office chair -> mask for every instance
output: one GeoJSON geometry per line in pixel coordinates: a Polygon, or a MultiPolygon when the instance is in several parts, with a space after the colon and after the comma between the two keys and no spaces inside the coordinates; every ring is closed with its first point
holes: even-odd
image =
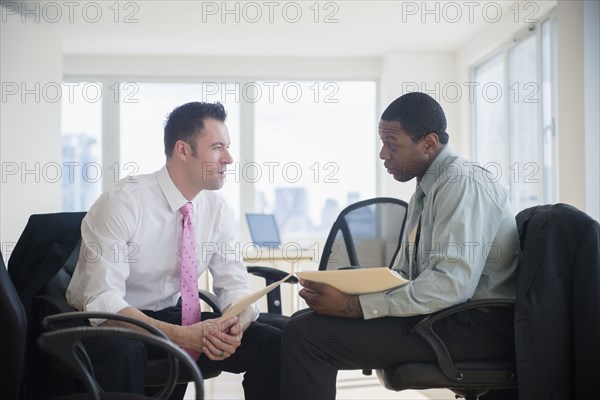
{"type": "Polygon", "coordinates": [[[348,206],[342,210],[333,225],[325,243],[318,270],[337,269],[341,267],[354,267],[365,268],[386,266],[391,269],[399,250],[406,220],[408,204],[402,200],[386,197],[380,197],[360,201],[348,206]]]}
{"type": "MultiPolygon", "coordinates": [[[[407,203],[398,199],[386,197],[379,197],[360,201],[348,206],[342,210],[333,224],[325,243],[319,265],[319,270],[336,269],[340,267],[392,267],[399,249],[407,215],[407,203]]],[[[279,291],[274,291],[268,299],[268,312],[259,315],[259,321],[282,327],[289,317],[281,315],[281,297],[279,291]]],[[[288,274],[275,268],[260,266],[251,266],[247,268],[249,273],[265,278],[267,285],[283,278],[288,274]]],[[[294,278],[293,283],[297,283],[298,279],[294,278]]]]}
{"type": "Polygon", "coordinates": [[[4,399],[15,400],[20,397],[25,357],[25,343],[24,336],[27,329],[27,322],[23,306],[8,275],[2,254],[0,252],[0,327],[0,340],[1,344],[0,349],[0,358],[4,364],[8,366],[0,376],[0,397],[4,399]]]}
{"type": "MultiPolygon", "coordinates": [[[[26,345],[26,353],[24,385],[30,392],[27,397],[35,400],[65,393],[73,393],[75,389],[73,376],[58,368],[41,355],[36,343],[37,338],[44,332],[42,324],[43,319],[50,315],[66,313],[76,311],[66,302],[65,294],[79,256],[81,234],[80,228],[85,212],[32,215],[16,245],[9,261],[8,273],[24,306],[28,326],[25,337],[26,345]]],[[[148,361],[146,372],[146,386],[164,386],[171,364],[168,358],[148,361]]],[[[179,376],[179,384],[193,380],[193,376],[182,370],[179,376]]],[[[221,371],[215,370],[202,371],[205,379],[219,375],[221,371]]]]}
{"type": "Polygon", "coordinates": [[[522,251],[515,300],[493,299],[470,301],[424,317],[413,329],[431,345],[438,362],[430,363],[410,363],[395,365],[376,371],[381,383],[390,390],[446,388],[469,400],[478,399],[490,390],[517,388],[521,399],[561,398],[578,399],[594,398],[597,364],[600,359],[600,313],[598,309],[600,302],[600,224],[584,213],[566,204],[534,206],[520,212],[516,217],[522,251]],[[454,361],[446,346],[435,332],[434,323],[464,310],[482,308],[514,307],[515,354],[507,355],[509,360],[454,361]]]}
{"type": "Polygon", "coordinates": [[[187,353],[174,344],[159,330],[138,320],[110,313],[71,312],[46,317],[43,321],[44,332],[38,337],[37,342],[43,352],[58,360],[76,374],[83,383],[87,393],[66,395],[55,399],[60,400],[91,399],[97,400],[104,399],[163,399],[168,398],[179,381],[179,364],[183,364],[188,375],[195,385],[197,400],[203,400],[203,381],[201,373],[196,364],[187,353]],[[94,379],[93,367],[82,344],[83,340],[89,341],[97,338],[124,339],[137,340],[160,349],[166,353],[168,360],[169,368],[166,372],[167,378],[163,388],[152,397],[127,393],[105,393],[94,379]],[[127,328],[80,326],[74,326],[68,323],[76,320],[85,321],[89,318],[96,318],[123,321],[141,328],[150,334],[144,334],[127,328]],[[66,325],[62,328],[56,326],[61,324],[66,325]]]}
{"type": "MultiPolygon", "coordinates": [[[[71,319],[103,318],[124,320],[142,327],[158,337],[152,337],[125,329],[81,327],[68,327],[43,333],[36,339],[43,354],[51,354],[69,366],[73,374],[81,378],[89,392],[73,395],[56,397],[55,399],[141,399],[164,398],[169,396],[176,384],[179,370],[179,363],[183,363],[196,386],[196,400],[203,400],[203,386],[202,377],[197,367],[186,353],[173,344],[159,331],[138,321],[107,313],[97,314],[75,312],[68,314],[55,315],[44,320],[44,325],[48,331],[51,324],[71,319]],[[104,393],[93,378],[92,367],[81,348],[79,343],[81,339],[89,340],[101,336],[120,337],[140,340],[160,348],[168,354],[170,367],[167,374],[168,378],[164,387],[155,397],[148,397],[123,393],[104,393]]],[[[8,274],[0,253],[0,297],[2,306],[0,310],[0,321],[2,328],[0,335],[2,342],[0,353],[2,361],[10,367],[2,375],[0,384],[1,398],[11,400],[27,398],[26,388],[21,387],[25,363],[27,321],[24,307],[8,274]]]]}

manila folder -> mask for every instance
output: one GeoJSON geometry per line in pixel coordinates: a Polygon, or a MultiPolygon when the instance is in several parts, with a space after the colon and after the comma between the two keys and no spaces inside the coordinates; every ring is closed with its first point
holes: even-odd
{"type": "Polygon", "coordinates": [[[217,322],[220,322],[225,320],[236,316],[242,312],[246,307],[250,306],[257,301],[262,297],[277,287],[289,278],[292,274],[288,274],[286,277],[280,280],[269,285],[264,288],[257,291],[249,294],[233,302],[225,311],[222,315],[217,322]]]}
{"type": "Polygon", "coordinates": [[[325,283],[334,287],[347,294],[364,294],[384,291],[404,285],[409,281],[402,277],[397,272],[385,267],[380,267],[376,268],[366,268],[350,269],[295,272],[299,278],[310,281],[325,283]]]}

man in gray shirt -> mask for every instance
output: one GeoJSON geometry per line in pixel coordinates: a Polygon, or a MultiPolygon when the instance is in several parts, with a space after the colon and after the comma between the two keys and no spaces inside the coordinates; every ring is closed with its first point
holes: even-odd
{"type": "MultiPolygon", "coordinates": [[[[498,177],[474,163],[456,155],[448,145],[445,116],[440,104],[424,93],[409,93],[393,101],[382,115],[379,128],[381,143],[380,156],[389,174],[402,183],[417,178],[417,188],[409,203],[408,218],[395,268],[410,282],[405,285],[388,291],[361,295],[347,295],[328,285],[303,280],[300,293],[312,311],[300,314],[289,321],[284,330],[282,349],[282,399],[334,399],[337,371],[341,369],[383,368],[405,361],[434,361],[434,355],[428,344],[410,329],[425,315],[473,299],[496,298],[514,298],[516,290],[516,270],[519,258],[519,244],[516,225],[507,190],[498,183],[498,177]]],[[[491,357],[508,360],[514,352],[512,311],[472,310],[447,319],[436,325],[438,334],[447,340],[448,347],[455,360],[491,357]]]]}

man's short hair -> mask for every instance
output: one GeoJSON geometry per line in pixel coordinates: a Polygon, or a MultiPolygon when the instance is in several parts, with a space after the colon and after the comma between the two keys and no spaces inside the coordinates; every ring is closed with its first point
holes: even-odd
{"type": "Polygon", "coordinates": [[[186,142],[191,146],[193,155],[196,155],[195,142],[196,138],[204,127],[204,119],[211,118],[224,122],[227,115],[223,105],[219,102],[214,103],[198,102],[191,102],[182,105],[174,109],[167,118],[164,129],[164,139],[165,153],[167,157],[171,157],[176,143],[179,139],[186,142]]]}
{"type": "Polygon", "coordinates": [[[450,137],[446,131],[447,126],[446,119],[443,109],[437,101],[427,94],[419,92],[412,92],[404,95],[393,101],[386,109],[381,116],[381,120],[388,121],[398,121],[407,135],[416,143],[423,139],[427,134],[432,132],[437,134],[441,143],[445,145],[450,137]]]}

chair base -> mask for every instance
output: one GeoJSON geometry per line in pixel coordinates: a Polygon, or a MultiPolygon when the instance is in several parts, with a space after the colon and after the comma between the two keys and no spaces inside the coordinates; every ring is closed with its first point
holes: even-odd
{"type": "Polygon", "coordinates": [[[480,397],[489,392],[489,389],[473,390],[472,390],[450,389],[457,395],[454,397],[459,398],[463,398],[466,400],[479,400],[480,397]]]}
{"type": "Polygon", "coordinates": [[[477,400],[491,389],[509,389],[517,387],[514,369],[508,364],[505,373],[497,370],[499,363],[495,362],[486,363],[481,362],[477,363],[456,363],[465,373],[464,381],[455,381],[451,380],[443,374],[436,364],[418,363],[410,363],[399,365],[386,369],[376,371],[380,382],[388,389],[398,391],[411,389],[420,390],[436,388],[452,390],[458,397],[462,397],[468,400],[477,400]],[[469,380],[469,371],[482,373],[489,371],[495,379],[469,380]]]}

